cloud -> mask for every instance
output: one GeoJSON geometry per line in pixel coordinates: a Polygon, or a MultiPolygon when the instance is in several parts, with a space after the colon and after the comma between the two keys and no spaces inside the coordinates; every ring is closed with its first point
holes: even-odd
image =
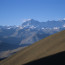
{"type": "Polygon", "coordinates": [[[65,21],[65,18],[64,19],[65,21]]]}

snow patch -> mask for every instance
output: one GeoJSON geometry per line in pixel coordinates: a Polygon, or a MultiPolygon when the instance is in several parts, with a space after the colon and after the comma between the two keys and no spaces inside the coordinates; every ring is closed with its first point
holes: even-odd
{"type": "Polygon", "coordinates": [[[26,19],[24,20],[22,21],[24,22],[31,21],[33,19],[26,19]]]}
{"type": "Polygon", "coordinates": [[[55,30],[60,28],[57,27],[52,28],[55,29],[55,30]]]}
{"type": "Polygon", "coordinates": [[[32,29],[37,28],[34,26],[29,27],[32,29]]]}
{"type": "Polygon", "coordinates": [[[10,29],[12,28],[8,28],[6,29],[10,29]]]}
{"type": "Polygon", "coordinates": [[[19,28],[22,29],[24,28],[20,26],[19,28]]]}
{"type": "Polygon", "coordinates": [[[44,29],[46,28],[41,28],[44,29]]]}
{"type": "Polygon", "coordinates": [[[65,24],[62,26],[65,27],[65,24]]]}

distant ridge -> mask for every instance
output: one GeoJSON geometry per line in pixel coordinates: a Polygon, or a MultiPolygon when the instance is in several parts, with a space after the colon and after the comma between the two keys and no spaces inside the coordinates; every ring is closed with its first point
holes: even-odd
{"type": "MultiPolygon", "coordinates": [[[[28,47],[27,47],[20,51],[8,58],[0,62],[0,65],[23,65],[29,62],[43,58],[57,53],[65,51],[65,30],[61,32],[50,36],[46,38],[41,40],[38,42],[37,42],[34,44],[28,47]]],[[[63,59],[62,58],[62,60],[63,60],[63,59]]]]}

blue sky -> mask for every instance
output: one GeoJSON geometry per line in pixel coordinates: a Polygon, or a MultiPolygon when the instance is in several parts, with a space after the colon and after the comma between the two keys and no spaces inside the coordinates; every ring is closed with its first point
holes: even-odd
{"type": "Polygon", "coordinates": [[[42,22],[43,21],[44,22],[48,20],[57,20],[65,18],[65,0],[0,0],[0,25],[18,25],[22,24],[22,21],[26,19],[34,19],[42,22]]]}

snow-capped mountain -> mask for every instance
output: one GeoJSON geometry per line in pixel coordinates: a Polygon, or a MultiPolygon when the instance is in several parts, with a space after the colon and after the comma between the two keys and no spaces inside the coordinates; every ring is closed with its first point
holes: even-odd
{"type": "Polygon", "coordinates": [[[65,20],[53,21],[41,22],[31,19],[27,20],[22,24],[22,27],[28,27],[29,29],[29,27],[33,28],[31,27],[36,28],[40,28],[38,29],[45,28],[50,28],[59,27],[57,28],[65,27],[64,24],[65,26],[65,20]]]}
{"type": "Polygon", "coordinates": [[[16,26],[17,25],[13,26],[0,26],[0,29],[13,29],[20,28],[21,29],[28,28],[35,29],[33,28],[38,29],[44,29],[48,28],[51,29],[55,29],[64,28],[65,26],[65,20],[60,20],[56,21],[52,20],[54,21],[41,22],[37,21],[33,19],[26,19],[28,20],[24,20],[26,21],[21,24],[22,25],[16,26]]]}
{"type": "Polygon", "coordinates": [[[0,52],[3,51],[11,50],[12,48],[12,50],[17,48],[22,47],[28,46],[33,43],[38,41],[48,36],[63,30],[65,30],[65,20],[54,21],[40,22],[33,19],[29,19],[25,21],[25,22],[18,26],[0,26],[0,52]]]}
{"type": "Polygon", "coordinates": [[[50,35],[65,29],[65,20],[59,20],[59,21],[47,21],[47,22],[40,22],[33,19],[28,19],[28,20],[26,20],[25,22],[18,26],[0,26],[0,41],[3,41],[7,43],[11,43],[11,44],[26,44],[26,43],[29,43],[30,44],[30,43],[35,43],[33,42],[33,39],[35,39],[37,41],[41,39],[44,38],[44,35],[43,34],[46,34],[47,35],[47,34],[50,35]],[[39,38],[37,37],[37,33],[39,35],[42,34],[43,36],[42,38],[40,38],[41,36],[39,38]],[[25,41],[25,39],[27,39],[27,41],[24,43],[23,40],[25,41]],[[31,39],[32,41],[31,42],[28,41],[31,39]],[[34,38],[36,36],[37,38],[34,38]],[[30,39],[29,37],[31,37],[30,39]],[[18,39],[16,40],[16,39],[18,39]],[[12,41],[13,40],[13,42],[12,41]],[[42,33],[41,32],[42,32],[42,33]],[[34,37],[33,36],[34,36],[34,37]],[[28,38],[29,38],[29,39],[28,38]],[[33,38],[33,39],[32,39],[33,38]],[[11,41],[11,42],[10,41],[11,41]]]}
{"type": "Polygon", "coordinates": [[[41,23],[33,19],[28,19],[30,20],[26,20],[22,25],[22,27],[32,27],[30,28],[34,27],[38,27],[40,24],[41,23]]]}

